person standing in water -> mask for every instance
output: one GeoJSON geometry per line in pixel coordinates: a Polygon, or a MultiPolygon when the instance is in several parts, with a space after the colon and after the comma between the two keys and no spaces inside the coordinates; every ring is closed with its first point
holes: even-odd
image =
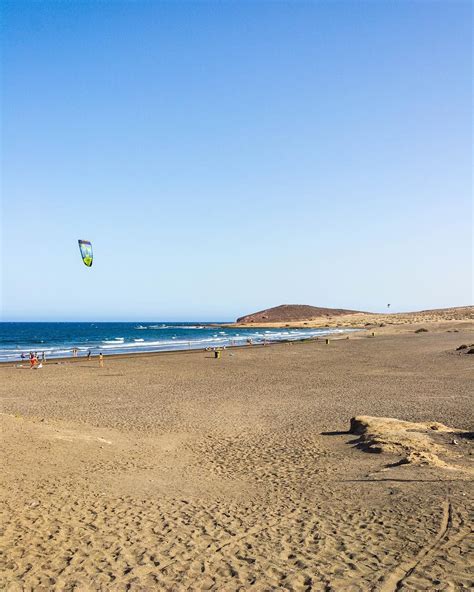
{"type": "Polygon", "coordinates": [[[100,352],[99,355],[99,367],[102,368],[104,367],[104,357],[102,352],[100,352]]]}
{"type": "Polygon", "coordinates": [[[90,360],[91,356],[91,350],[88,350],[87,356],[87,360],[90,360]]]}

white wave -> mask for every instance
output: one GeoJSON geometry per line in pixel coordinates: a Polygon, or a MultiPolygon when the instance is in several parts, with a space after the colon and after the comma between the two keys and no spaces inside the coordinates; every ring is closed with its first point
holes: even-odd
{"type": "Polygon", "coordinates": [[[165,347],[169,346],[176,347],[181,347],[185,348],[191,345],[199,346],[200,344],[221,342],[228,341],[223,337],[217,339],[211,338],[207,338],[190,340],[188,339],[172,341],[168,340],[164,340],[140,342],[128,342],[122,343],[118,342],[114,342],[104,345],[102,349],[114,350],[112,349],[120,350],[127,349],[155,347],[165,347]]]}

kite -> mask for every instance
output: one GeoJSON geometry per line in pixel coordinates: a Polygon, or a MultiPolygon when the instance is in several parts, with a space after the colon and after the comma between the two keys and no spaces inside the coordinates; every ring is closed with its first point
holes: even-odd
{"type": "Polygon", "coordinates": [[[83,262],[88,267],[92,267],[93,257],[92,245],[90,241],[82,240],[78,240],[78,242],[83,262]]]}

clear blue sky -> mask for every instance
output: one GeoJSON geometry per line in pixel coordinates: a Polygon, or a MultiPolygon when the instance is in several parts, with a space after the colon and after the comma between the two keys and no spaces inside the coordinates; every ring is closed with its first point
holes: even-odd
{"type": "Polygon", "coordinates": [[[373,310],[406,310],[472,303],[472,168],[471,73],[472,11],[470,2],[324,2],[299,3],[2,2],[3,73],[2,138],[2,320],[48,320],[227,319],[285,302],[373,310]],[[80,261],[77,238],[91,239],[95,253],[94,267],[87,269],[80,261]]]}

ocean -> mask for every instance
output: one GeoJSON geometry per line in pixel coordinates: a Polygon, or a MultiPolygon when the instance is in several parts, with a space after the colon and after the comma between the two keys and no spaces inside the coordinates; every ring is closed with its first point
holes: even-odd
{"type": "Polygon", "coordinates": [[[170,351],[244,345],[250,340],[255,344],[298,340],[342,332],[341,329],[325,328],[321,329],[230,328],[212,326],[208,323],[196,322],[177,323],[165,322],[4,322],[0,323],[0,361],[20,361],[22,354],[27,357],[30,351],[45,353],[47,358],[55,358],[71,356],[74,348],[78,349],[78,356],[86,356],[90,350],[93,356],[101,352],[105,354],[126,354],[140,352],[170,351]]]}

